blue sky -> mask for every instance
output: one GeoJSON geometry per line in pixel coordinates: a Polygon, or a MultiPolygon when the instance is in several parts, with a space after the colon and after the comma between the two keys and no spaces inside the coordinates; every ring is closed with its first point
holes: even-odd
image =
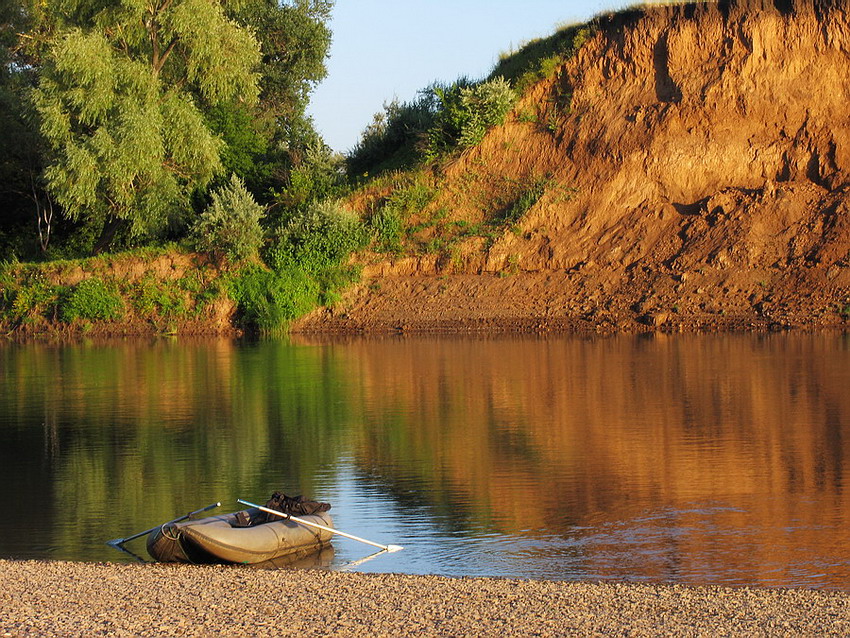
{"type": "Polygon", "coordinates": [[[328,64],[328,76],[316,90],[309,109],[318,130],[333,149],[344,152],[352,148],[374,114],[395,97],[403,101],[412,100],[418,90],[437,80],[449,82],[465,75],[474,79],[482,78],[494,67],[500,53],[516,48],[525,41],[553,33],[559,24],[584,21],[600,12],[619,8],[635,3],[612,0],[422,0],[337,0],[331,24],[334,36],[328,64]]]}

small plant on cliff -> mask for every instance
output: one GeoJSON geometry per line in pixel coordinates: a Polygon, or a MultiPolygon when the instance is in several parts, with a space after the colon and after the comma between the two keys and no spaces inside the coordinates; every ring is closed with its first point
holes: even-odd
{"type": "Polygon", "coordinates": [[[517,222],[542,198],[546,191],[548,183],[548,179],[537,179],[530,183],[519,193],[514,201],[503,212],[497,220],[510,224],[517,222]]]}
{"type": "Polygon", "coordinates": [[[113,321],[123,317],[124,307],[122,299],[115,284],[105,282],[98,278],[91,278],[82,281],[67,292],[60,301],[60,316],[64,322],[70,323],[77,319],[113,321]]]}
{"type": "Polygon", "coordinates": [[[390,207],[385,206],[371,215],[369,219],[369,224],[375,238],[375,249],[380,252],[389,253],[399,253],[402,249],[402,240],[404,223],[398,211],[390,207]]]}
{"type": "MultiPolygon", "coordinates": [[[[421,214],[433,199],[436,193],[435,189],[427,184],[420,177],[415,177],[411,182],[398,184],[392,192],[368,218],[368,224],[372,232],[376,250],[382,252],[395,253],[402,251],[402,240],[405,233],[405,226],[412,215],[421,214]]],[[[413,232],[409,227],[407,233],[413,232]]]]}
{"type": "Polygon", "coordinates": [[[264,214],[263,209],[246,189],[242,181],[234,174],[226,185],[213,193],[211,203],[191,229],[190,238],[198,251],[211,253],[219,257],[226,257],[235,262],[241,262],[256,256],[263,241],[263,230],[259,223],[264,214]]]}

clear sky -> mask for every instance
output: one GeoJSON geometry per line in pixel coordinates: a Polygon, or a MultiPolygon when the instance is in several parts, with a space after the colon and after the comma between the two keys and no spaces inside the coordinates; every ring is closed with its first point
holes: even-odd
{"type": "Polygon", "coordinates": [[[332,19],[333,42],[328,61],[328,76],[314,93],[309,111],[319,132],[334,150],[345,152],[355,145],[362,131],[384,104],[396,97],[402,101],[412,101],[417,91],[436,81],[450,82],[461,76],[480,79],[491,71],[500,53],[516,48],[527,40],[552,34],[559,24],[584,21],[600,12],[622,8],[635,3],[610,0],[337,0],[332,19]]]}

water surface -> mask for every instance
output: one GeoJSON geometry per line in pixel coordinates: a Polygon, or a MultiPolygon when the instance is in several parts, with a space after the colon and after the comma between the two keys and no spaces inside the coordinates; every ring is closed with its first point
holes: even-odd
{"type": "MultiPolygon", "coordinates": [[[[352,566],[371,550],[351,540],[336,541],[331,569],[563,579],[850,588],[850,506],[844,478],[850,467],[850,339],[843,335],[752,335],[585,338],[379,338],[326,341],[139,340],[71,345],[5,345],[0,348],[0,479],[6,490],[7,511],[0,519],[1,557],[123,561],[134,559],[104,544],[220,499],[226,512],[237,509],[236,498],[263,501],[276,489],[331,501],[337,527],[376,541],[404,545],[406,550],[352,566]]],[[[144,556],[143,540],[126,546],[144,556]]]]}

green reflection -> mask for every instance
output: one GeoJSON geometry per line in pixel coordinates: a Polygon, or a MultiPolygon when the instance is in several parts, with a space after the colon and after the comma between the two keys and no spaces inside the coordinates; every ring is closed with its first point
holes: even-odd
{"type": "MultiPolygon", "coordinates": [[[[103,555],[96,541],[124,536],[218,499],[233,507],[238,496],[261,498],[278,488],[314,493],[316,469],[333,466],[343,445],[349,413],[339,395],[346,393],[346,381],[329,350],[273,342],[242,344],[223,341],[193,343],[162,341],[58,347],[35,345],[0,347],[0,400],[3,406],[2,433],[3,466],[14,470],[12,497],[17,512],[26,512],[41,524],[37,535],[51,533],[36,543],[65,558],[91,558],[103,555]]],[[[4,538],[21,538],[18,522],[0,522],[4,538]]],[[[23,538],[13,546],[27,554],[23,538]]]]}

